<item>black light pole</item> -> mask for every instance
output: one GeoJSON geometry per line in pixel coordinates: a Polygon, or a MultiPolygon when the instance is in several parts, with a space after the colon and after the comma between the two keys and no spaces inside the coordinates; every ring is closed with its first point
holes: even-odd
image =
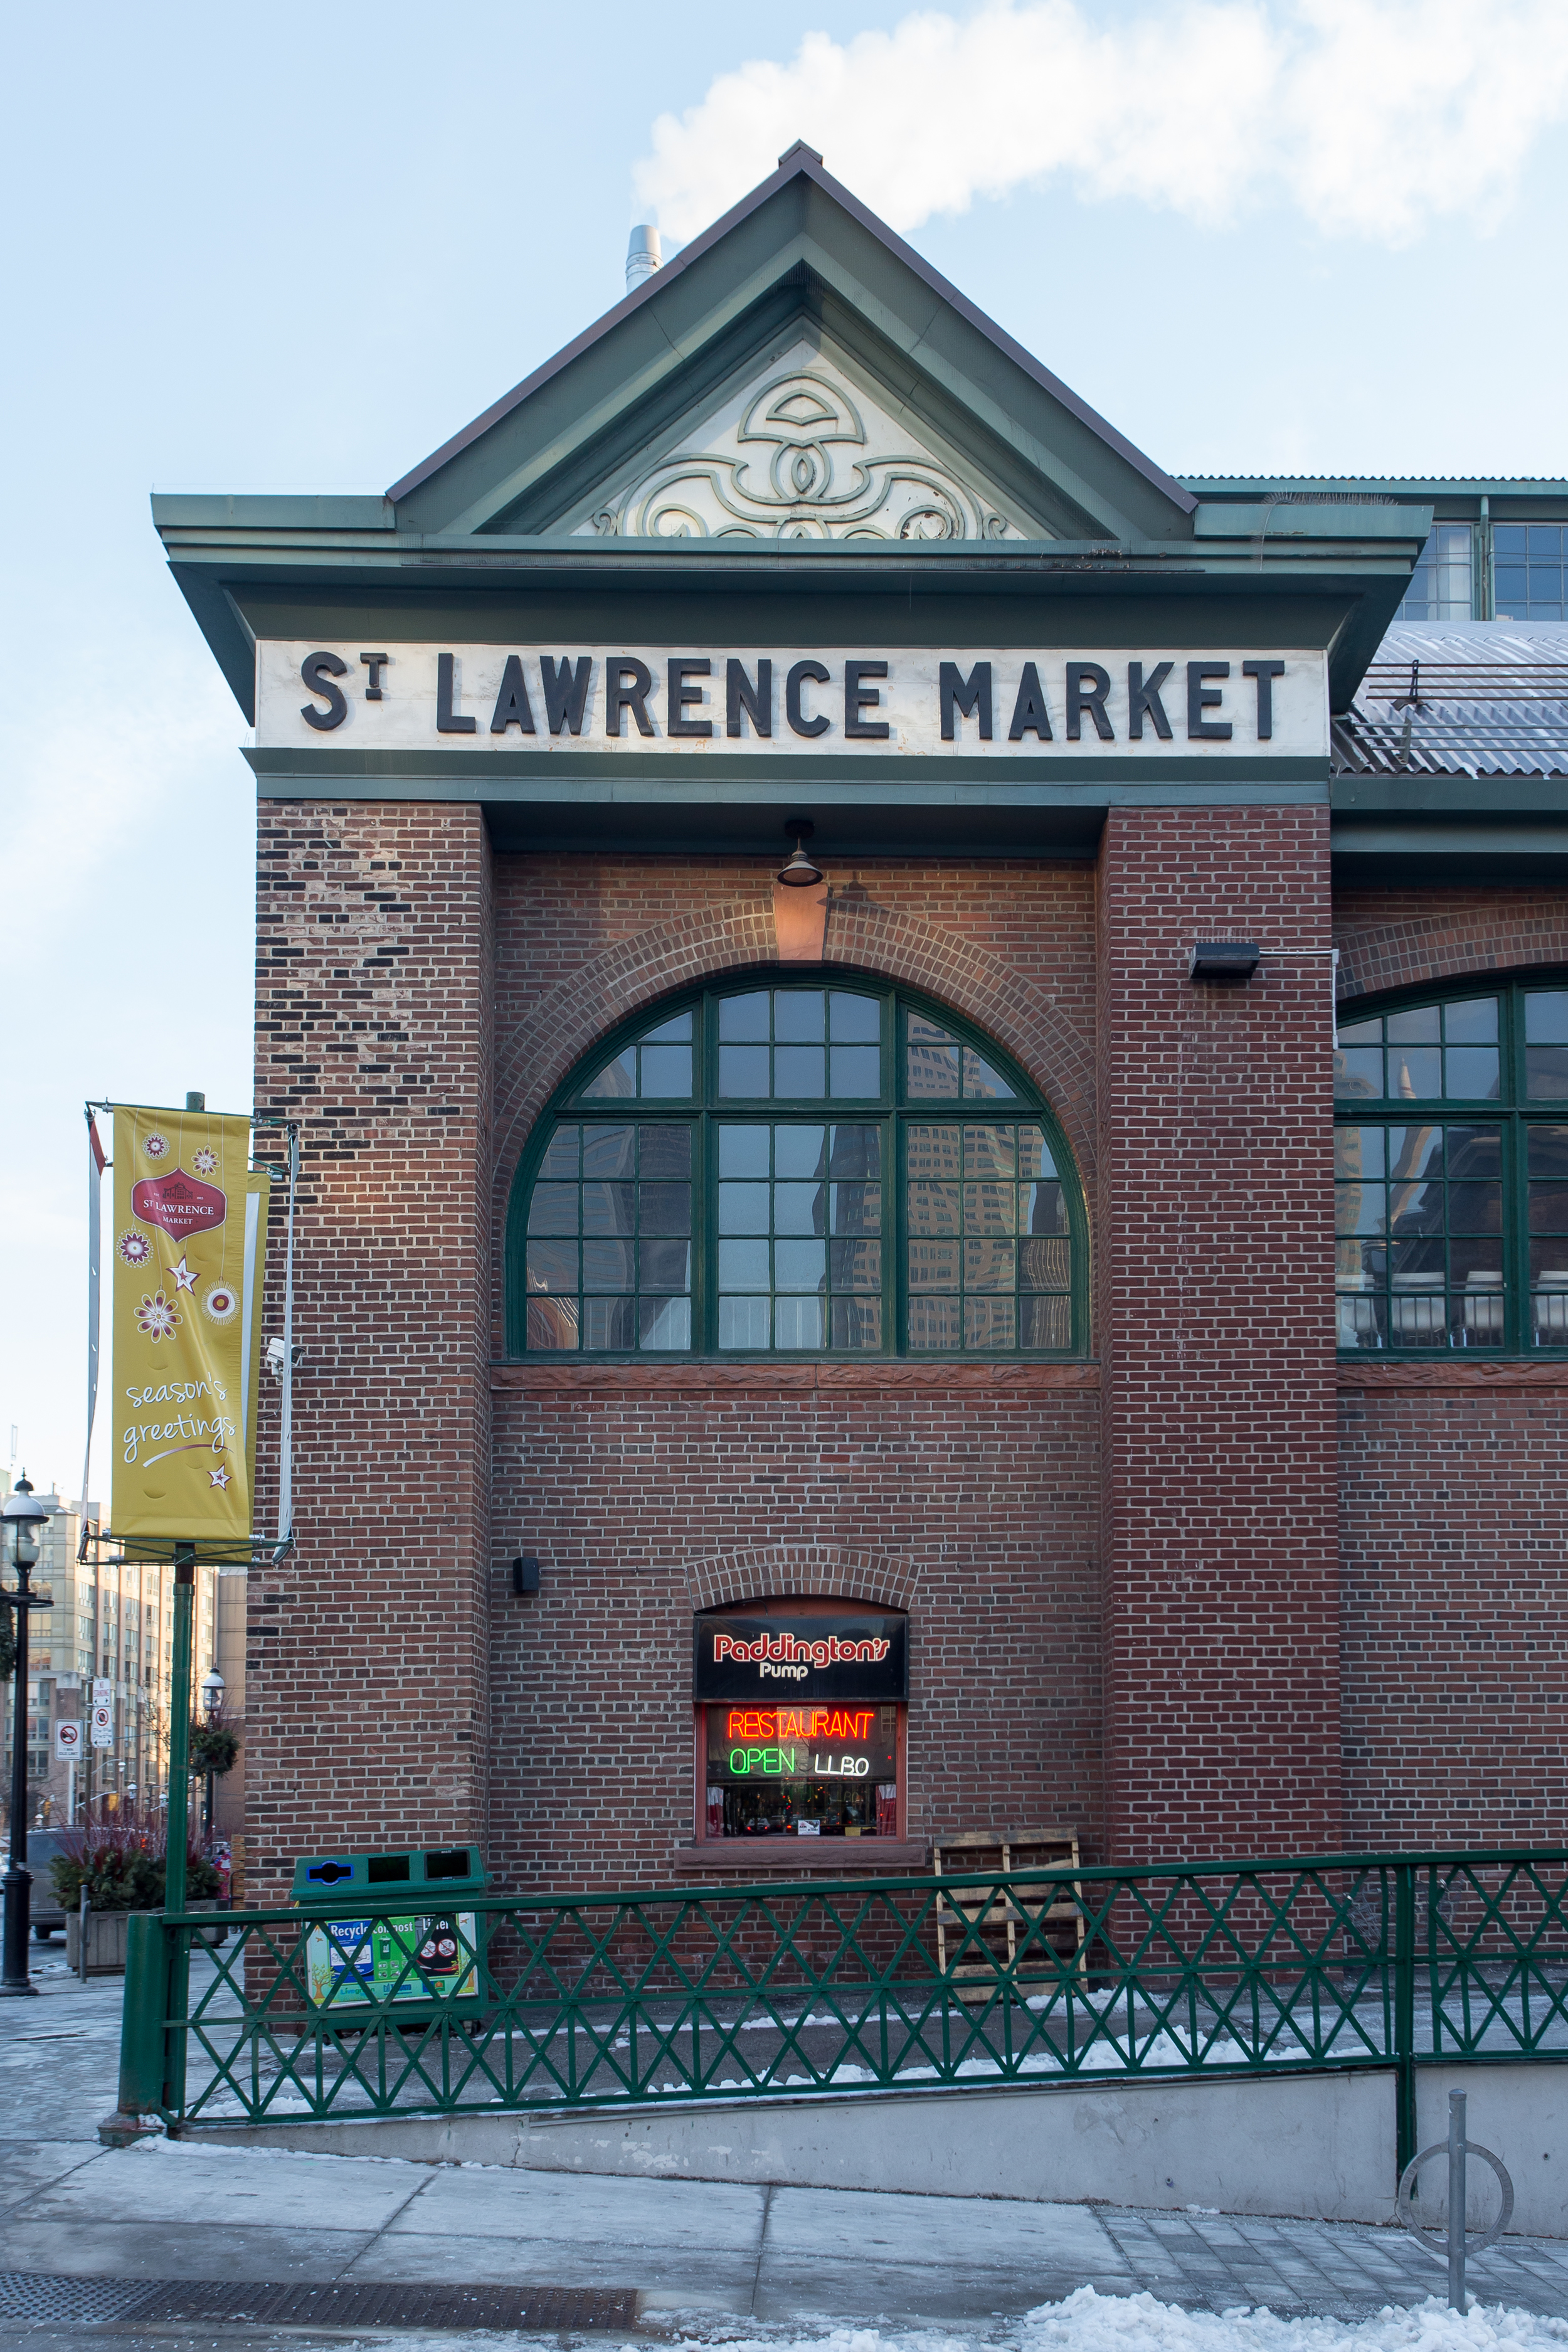
{"type": "Polygon", "coordinates": [[[26,1727],[29,1618],[32,1608],[51,1604],[30,1594],[29,1579],[39,1557],[37,1531],[51,1515],[38,1505],[25,1474],[0,1512],[9,1562],[16,1573],[16,1590],[5,1595],[15,1611],[14,1729],[9,1858],[4,1879],[3,1967],[0,1970],[0,1996],[37,1995],[29,1976],[30,1895],[32,1878],[26,1864],[26,1804],[27,1773],[26,1727]]]}
{"type": "MultiPolygon", "coordinates": [[[[226,1692],[226,1681],[215,1666],[203,1679],[201,1689],[206,1723],[210,1726],[215,1723],[226,1692]]],[[[205,1773],[205,1832],[206,1840],[210,1842],[213,1831],[214,1811],[214,1771],[209,1760],[205,1773]]]]}

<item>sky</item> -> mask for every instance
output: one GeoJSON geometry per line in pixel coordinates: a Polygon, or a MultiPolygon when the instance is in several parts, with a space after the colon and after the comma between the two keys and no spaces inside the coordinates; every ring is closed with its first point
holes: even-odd
{"type": "MultiPolygon", "coordinates": [[[[0,390],[8,459],[0,563],[0,824],[4,845],[3,1010],[10,1132],[0,1186],[0,1464],[78,1494],[85,1414],[85,1097],[250,1108],[253,782],[238,752],[246,727],[166,570],[147,509],[153,488],[380,491],[621,297],[627,226],[653,216],[673,249],[765,175],[797,135],[971,298],[1170,471],[1568,475],[1568,10],[1525,0],[1239,0],[1188,6],[1041,0],[946,11],[877,4],[536,6],[489,0],[416,5],[82,6],[10,12],[0,166],[7,339],[0,390]]],[[[92,1492],[105,1492],[109,1454],[100,1417],[92,1492]]]]}

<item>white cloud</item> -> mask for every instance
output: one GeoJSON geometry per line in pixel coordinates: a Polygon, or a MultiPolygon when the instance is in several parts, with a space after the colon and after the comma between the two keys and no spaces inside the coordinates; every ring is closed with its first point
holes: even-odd
{"type": "Polygon", "coordinates": [[[1321,230],[1401,246],[1445,217],[1495,222],[1506,208],[1533,143],[1568,110],[1568,8],[1548,0],[1192,0],[1101,29],[1074,0],[995,0],[963,18],[930,10],[843,42],[811,33],[788,64],[759,59],[719,77],[684,116],[661,115],[635,177],[638,197],[674,240],[689,239],[762,178],[797,136],[822,151],[830,168],[899,230],[1059,174],[1084,199],[1130,198],[1217,226],[1256,203],[1284,199],[1321,230]]]}

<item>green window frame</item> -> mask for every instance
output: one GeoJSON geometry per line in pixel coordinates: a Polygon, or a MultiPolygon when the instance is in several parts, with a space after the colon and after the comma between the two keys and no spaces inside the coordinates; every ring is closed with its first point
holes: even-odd
{"type": "Polygon", "coordinates": [[[1087,1349],[1087,1226],[1077,1171],[1058,1122],[1022,1071],[989,1040],[932,1000],[851,976],[795,980],[772,975],[712,983],[622,1024],[581,1061],[541,1118],[512,1185],[507,1231],[507,1349],[513,1360],[912,1358],[918,1360],[1081,1356],[1087,1349]]]}
{"type": "Polygon", "coordinates": [[[1456,1349],[1500,1355],[1568,1354],[1568,976],[1549,972],[1379,999],[1342,1012],[1335,1060],[1336,1323],[1341,1352],[1415,1354],[1456,1349]]]}

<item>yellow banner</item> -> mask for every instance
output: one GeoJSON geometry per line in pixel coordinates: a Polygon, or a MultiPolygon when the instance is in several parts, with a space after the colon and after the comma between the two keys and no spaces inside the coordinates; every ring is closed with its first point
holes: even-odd
{"type": "Polygon", "coordinates": [[[255,1425],[268,1181],[248,1168],[250,1125],[246,1118],[118,1106],[114,1113],[113,1367],[116,1441],[110,1526],[118,1536],[210,1542],[246,1542],[252,1533],[255,1425]]]}

